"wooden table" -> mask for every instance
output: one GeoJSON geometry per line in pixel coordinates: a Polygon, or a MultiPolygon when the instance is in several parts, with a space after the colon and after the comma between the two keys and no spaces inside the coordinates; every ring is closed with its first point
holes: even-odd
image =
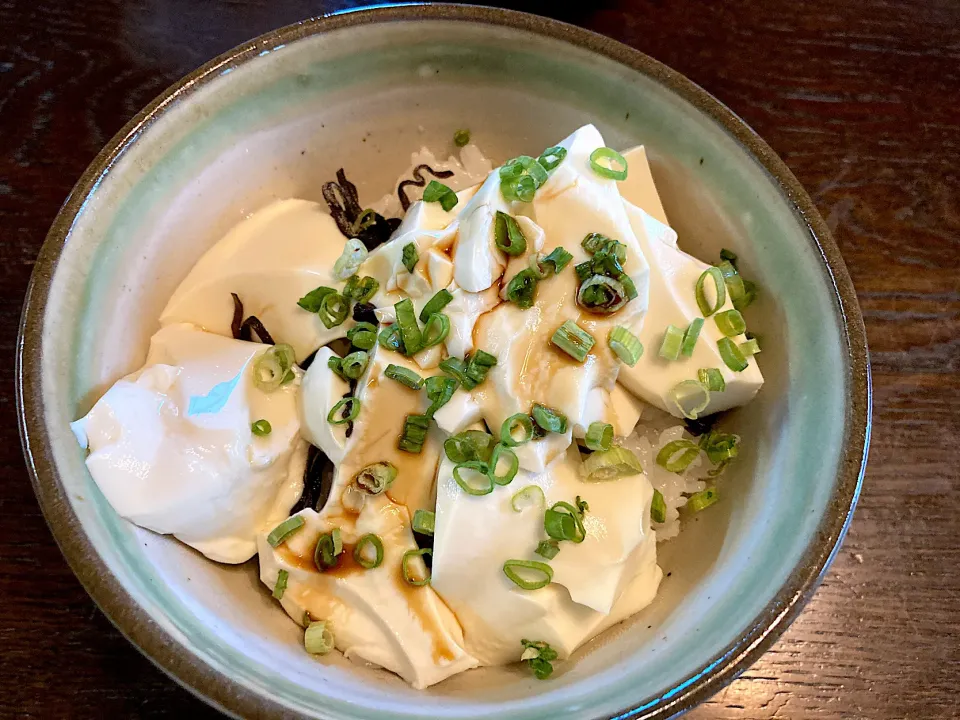
{"type": "MultiPolygon", "coordinates": [[[[582,2],[579,10],[563,10],[564,3],[513,3],[517,7],[578,23],[626,42],[686,74],[732,108],[774,147],[810,192],[841,247],[861,300],[872,350],[875,403],[872,451],[864,491],[849,535],[818,595],[788,632],[757,664],[690,718],[960,718],[960,469],[960,4],[954,0],[849,0],[683,3],[678,0],[582,2]]],[[[86,0],[0,0],[0,318],[6,367],[11,372],[20,307],[34,259],[60,203],[100,147],[139,109],[177,78],[218,53],[271,28],[357,3],[296,0],[86,0]]],[[[60,556],[32,495],[17,437],[12,383],[9,378],[0,389],[0,415],[6,436],[0,454],[0,717],[213,717],[217,714],[170,681],[129,645],[93,605],[60,556]]]]}

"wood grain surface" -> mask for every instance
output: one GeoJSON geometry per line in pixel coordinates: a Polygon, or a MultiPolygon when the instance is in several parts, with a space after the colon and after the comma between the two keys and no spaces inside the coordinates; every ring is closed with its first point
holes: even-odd
{"type": "MultiPolygon", "coordinates": [[[[768,141],[805,185],[834,232],[858,291],[869,334],[875,394],[873,441],[865,486],[849,536],[818,594],[782,639],[739,679],[688,716],[694,718],[960,718],[960,365],[960,4],[956,0],[738,1],[618,0],[587,3],[511,3],[582,25],[634,46],[684,73],[732,108],[768,141]]],[[[278,26],[355,3],[296,0],[0,0],[0,341],[8,376],[0,391],[0,474],[0,716],[50,718],[212,718],[218,715],[160,673],[120,635],[90,601],[58,552],[32,494],[16,433],[12,375],[16,331],[24,292],[43,236],[74,182],[104,143],[145,104],[184,73],[239,42],[278,26]]]]}

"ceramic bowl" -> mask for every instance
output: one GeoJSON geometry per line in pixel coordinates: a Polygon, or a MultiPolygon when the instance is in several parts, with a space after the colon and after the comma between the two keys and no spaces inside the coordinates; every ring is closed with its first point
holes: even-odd
{"type": "Polygon", "coordinates": [[[858,494],[869,436],[870,390],[864,330],[850,280],[828,231],[805,192],[771,149],[728,109],[683,77],[638,52],[592,33],[553,21],[502,10],[448,6],[393,6],[315,19],[270,33],[216,59],[171,88],[132,121],[95,160],[66,202],[42,249],[25,305],[17,369],[23,445],[42,509],[70,565],[103,611],[155,663],[189,689],[228,712],[247,717],[390,718],[541,718],[666,717],[690,707],[730,681],[780,635],[813,591],[845,533],[858,494]],[[744,454],[724,481],[724,500],[658,548],[666,579],[653,606],[584,647],[546,683],[518,667],[475,670],[420,693],[385,672],[350,664],[341,658],[317,660],[303,652],[299,632],[258,583],[255,562],[233,568],[214,565],[176,542],[141,530],[118,518],[93,483],[69,427],[115,379],[141,365],[161,308],[193,264],[231,225],[277,197],[321,198],[320,185],[345,166],[368,202],[388,190],[421,144],[447,154],[454,130],[465,125],[493,160],[548,146],[585,122],[595,122],[613,148],[643,143],[650,149],[654,174],[684,249],[707,259],[730,246],[763,292],[749,319],[763,340],[762,366],[767,382],[755,402],[725,421],[744,436],[744,454]]]}

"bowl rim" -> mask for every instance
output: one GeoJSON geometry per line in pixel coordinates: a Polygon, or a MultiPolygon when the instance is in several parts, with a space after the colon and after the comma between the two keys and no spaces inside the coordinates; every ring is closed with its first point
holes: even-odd
{"type": "Polygon", "coordinates": [[[179,101],[220,76],[222,70],[252,61],[265,48],[352,26],[415,20],[457,21],[519,29],[578,46],[645,74],[717,122],[770,176],[805,227],[812,248],[818,255],[834,296],[844,334],[848,392],[843,443],[834,492],[810,545],[775,597],[755,618],[748,630],[701,667],[658,696],[643,699],[609,718],[667,719],[693,707],[735,679],[783,633],[816,590],[838,550],[852,518],[866,467],[872,419],[872,387],[865,329],[852,282],[831,233],[806,192],[782,160],[739,116],[695,83],[656,60],[613,39],[567,23],[517,11],[482,6],[414,3],[367,7],[315,17],[268,32],[213,59],[165,90],[117,133],[89,165],[63,204],[42,246],[29,283],[20,321],[15,367],[18,422],[25,459],[34,491],[50,529],[69,565],[95,603],[128,640],[166,674],[196,696],[232,716],[287,717],[290,710],[275,699],[264,696],[204,663],[158,624],[131,597],[94,548],[73,511],[53,460],[52,443],[46,429],[42,378],[23,370],[37,366],[47,298],[63,246],[87,199],[139,136],[179,101]]]}

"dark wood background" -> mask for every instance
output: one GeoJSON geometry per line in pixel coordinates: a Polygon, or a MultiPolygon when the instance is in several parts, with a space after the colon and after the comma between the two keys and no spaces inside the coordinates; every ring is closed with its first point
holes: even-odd
{"type": "MultiPolygon", "coordinates": [[[[872,353],[875,405],[872,451],[864,491],[849,535],[820,591],[793,626],[759,662],[690,718],[960,718],[960,451],[960,3],[956,0],[769,0],[765,2],[650,0],[617,0],[603,3],[516,2],[511,5],[589,27],[636,47],[684,73],[731,107],[771,144],[807,188],[835,234],[859,293],[872,353]]],[[[0,0],[0,345],[7,374],[0,391],[0,564],[0,716],[53,718],[217,716],[144,660],[96,609],[59,555],[31,491],[16,432],[12,371],[19,312],[33,262],[50,223],[74,182],[104,143],[136,112],[177,78],[225,49],[272,28],[355,3],[299,0],[0,0]]]]}

